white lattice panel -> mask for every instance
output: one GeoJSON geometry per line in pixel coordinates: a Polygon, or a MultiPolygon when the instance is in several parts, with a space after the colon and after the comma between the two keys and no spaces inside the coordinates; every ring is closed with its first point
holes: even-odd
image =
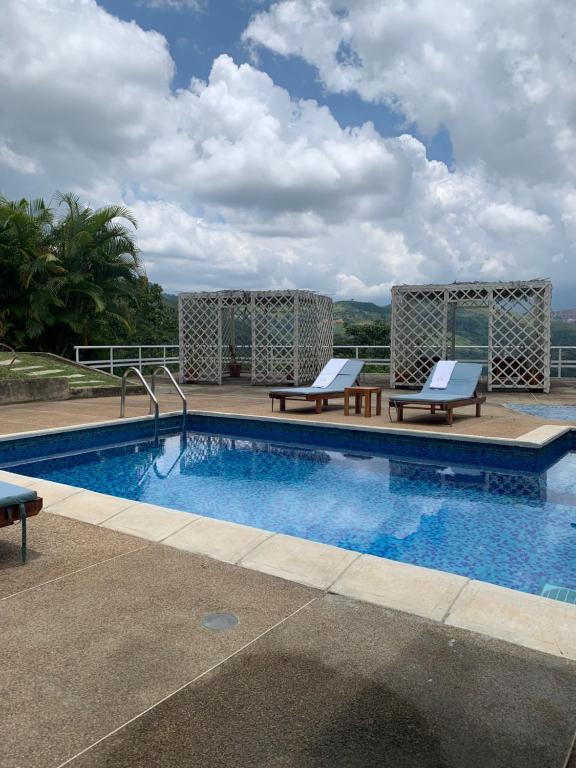
{"type": "Polygon", "coordinates": [[[180,294],[179,299],[180,363],[180,380],[185,383],[205,382],[212,383],[221,383],[221,304],[219,295],[208,293],[180,294]]]}
{"type": "Polygon", "coordinates": [[[275,292],[254,295],[252,322],[252,380],[254,384],[293,383],[295,379],[294,333],[295,329],[294,296],[275,292]]]}
{"type": "Polygon", "coordinates": [[[250,325],[251,330],[250,351],[252,384],[308,383],[313,380],[333,353],[332,300],[306,290],[255,292],[227,291],[208,293],[181,294],[179,300],[180,322],[181,377],[184,382],[202,381],[220,383],[228,373],[233,354],[246,360],[244,351],[237,355],[235,330],[239,324],[245,329],[250,325]]]}
{"type": "Polygon", "coordinates": [[[391,386],[422,386],[434,362],[445,357],[450,346],[448,320],[450,307],[488,307],[488,389],[504,388],[549,390],[551,284],[544,280],[509,283],[480,283],[421,286],[399,286],[392,289],[391,386]]]}
{"type": "Polygon", "coordinates": [[[447,338],[447,308],[444,290],[421,290],[410,292],[393,290],[393,311],[392,320],[391,351],[393,378],[393,384],[397,386],[423,386],[435,362],[445,357],[447,338]]]}
{"type": "Polygon", "coordinates": [[[489,383],[492,388],[549,390],[550,346],[550,286],[535,288],[527,284],[517,284],[510,287],[494,288],[493,293],[490,334],[491,338],[489,368],[489,383]]]}

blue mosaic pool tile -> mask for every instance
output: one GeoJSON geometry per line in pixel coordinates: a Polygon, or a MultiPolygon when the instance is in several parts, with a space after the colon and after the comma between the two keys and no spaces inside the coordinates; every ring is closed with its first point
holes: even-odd
{"type": "Polygon", "coordinates": [[[0,465],[30,475],[114,495],[298,536],[366,553],[443,570],[540,595],[546,584],[562,584],[576,590],[576,456],[571,433],[542,448],[487,444],[330,427],[226,417],[190,415],[183,434],[180,417],[162,419],[159,439],[155,439],[151,420],[0,441],[0,465]]]}

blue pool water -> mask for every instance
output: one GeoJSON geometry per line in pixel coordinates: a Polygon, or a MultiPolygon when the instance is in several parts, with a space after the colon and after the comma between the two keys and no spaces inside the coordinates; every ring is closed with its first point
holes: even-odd
{"type": "Polygon", "coordinates": [[[576,405],[566,405],[514,404],[509,404],[505,407],[524,413],[542,418],[546,418],[558,420],[563,420],[576,423],[576,405]]]}
{"type": "Polygon", "coordinates": [[[285,428],[238,420],[200,419],[185,436],[172,429],[155,440],[136,426],[72,433],[63,438],[28,439],[0,445],[0,467],[97,491],[284,533],[401,561],[443,570],[537,594],[548,584],[576,589],[576,455],[565,442],[561,451],[552,448],[543,452],[495,449],[450,441],[388,437],[338,430],[285,428]]]}

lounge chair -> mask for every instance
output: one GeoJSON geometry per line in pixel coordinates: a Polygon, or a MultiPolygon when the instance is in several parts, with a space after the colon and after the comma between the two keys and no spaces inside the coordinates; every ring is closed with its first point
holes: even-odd
{"type": "Polygon", "coordinates": [[[470,405],[476,405],[476,417],[481,417],[481,406],[487,398],[478,395],[477,389],[482,370],[482,364],[457,362],[454,367],[445,388],[431,387],[438,364],[437,362],[433,368],[421,392],[417,394],[398,395],[389,399],[389,414],[394,406],[397,410],[397,421],[403,421],[404,410],[408,408],[426,410],[433,414],[438,410],[446,412],[446,419],[448,426],[453,424],[453,409],[470,405]]]}
{"type": "Polygon", "coordinates": [[[37,496],[35,491],[9,483],[0,481],[0,527],[11,525],[17,520],[21,520],[21,553],[22,563],[26,562],[27,552],[27,518],[38,514],[42,508],[43,500],[37,496]]]}
{"type": "Polygon", "coordinates": [[[280,411],[284,412],[286,408],[286,400],[297,400],[315,403],[315,413],[321,413],[324,405],[327,405],[330,399],[343,398],[345,388],[354,386],[364,365],[364,361],[355,359],[345,360],[332,359],[326,365],[316,380],[315,384],[324,379],[326,382],[324,386],[297,387],[271,390],[269,394],[274,411],[274,400],[280,400],[280,411]],[[343,366],[333,377],[330,372],[337,364],[344,362],[343,366]]]}

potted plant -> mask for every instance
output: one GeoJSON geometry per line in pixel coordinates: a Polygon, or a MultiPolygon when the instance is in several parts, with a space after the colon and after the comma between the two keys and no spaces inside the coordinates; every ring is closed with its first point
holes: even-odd
{"type": "Polygon", "coordinates": [[[239,378],[241,374],[241,363],[237,359],[235,349],[231,343],[229,346],[230,359],[229,364],[229,376],[233,378],[239,378]]]}

